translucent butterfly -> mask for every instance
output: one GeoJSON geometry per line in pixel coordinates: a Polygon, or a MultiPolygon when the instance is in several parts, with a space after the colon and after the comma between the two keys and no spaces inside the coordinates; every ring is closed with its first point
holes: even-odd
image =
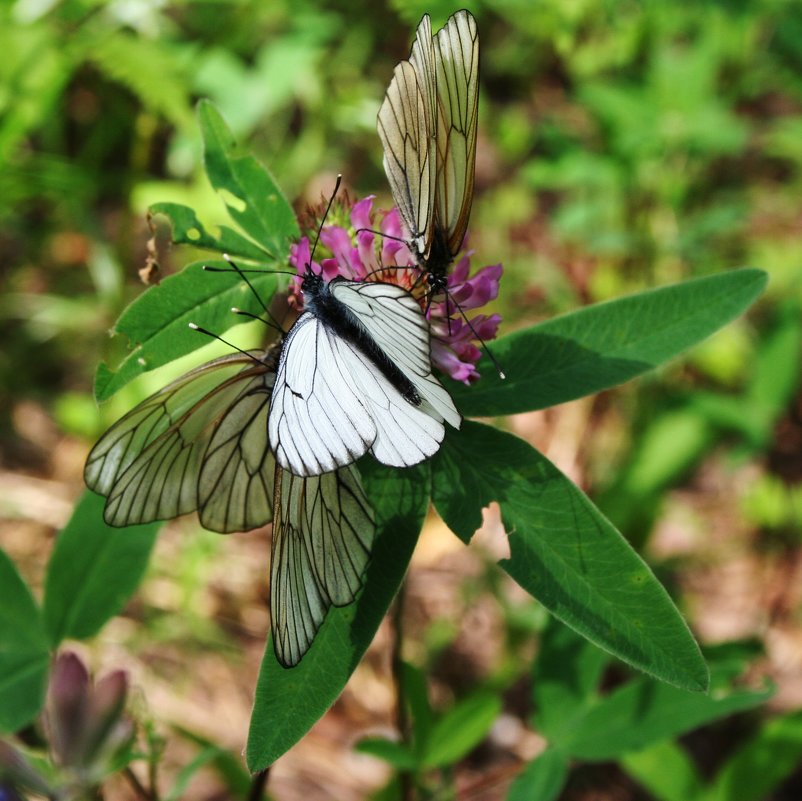
{"type": "Polygon", "coordinates": [[[378,132],[384,148],[384,165],[395,203],[410,236],[409,245],[420,269],[426,276],[433,295],[445,289],[448,268],[462,246],[470,214],[473,194],[477,129],[479,48],[476,21],[466,9],[452,15],[433,38],[429,16],[423,15],[409,59],[398,64],[378,115],[378,132]]]}
{"type": "Polygon", "coordinates": [[[275,384],[279,346],[267,350],[228,355],[198,367],[151,396],[114,424],[91,450],[85,468],[86,486],[107,498],[104,515],[108,525],[124,526],[171,518],[196,510],[204,527],[219,532],[245,531],[273,521],[270,598],[274,647],[277,658],[285,667],[297,664],[309,648],[330,606],[344,606],[352,601],[360,587],[375,535],[374,518],[354,465],[313,477],[298,477],[278,467],[267,441],[267,420],[275,384]]]}

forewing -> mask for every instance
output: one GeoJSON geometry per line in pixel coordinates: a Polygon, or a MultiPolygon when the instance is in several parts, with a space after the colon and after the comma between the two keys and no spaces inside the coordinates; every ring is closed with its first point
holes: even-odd
{"type": "Polygon", "coordinates": [[[360,392],[351,375],[349,354],[338,346],[336,335],[328,332],[318,318],[306,311],[295,323],[285,339],[278,368],[268,424],[269,441],[280,466],[299,476],[319,475],[355,461],[369,449],[376,436],[376,426],[363,405],[360,392]]]}
{"type": "Polygon", "coordinates": [[[111,427],[101,438],[89,454],[85,469],[85,480],[89,488],[107,497],[104,518],[110,525],[123,526],[171,518],[198,509],[201,504],[199,479],[207,447],[216,429],[242,397],[255,393],[266,394],[273,377],[273,367],[266,363],[262,351],[250,355],[236,354],[212,361],[192,371],[144,401],[111,427]]]}
{"type": "Polygon", "coordinates": [[[479,53],[478,32],[475,20],[467,10],[461,10],[452,15],[434,39],[438,115],[436,129],[435,225],[445,236],[452,259],[461,248],[468,223],[473,196],[478,112],[478,71],[479,53]]]}
{"type": "Polygon", "coordinates": [[[310,476],[328,472],[353,462],[369,450],[383,464],[398,467],[411,466],[435,454],[444,436],[443,418],[424,404],[417,406],[408,401],[358,346],[340,336],[309,312],[301,316],[286,338],[278,370],[268,423],[269,440],[279,465],[296,475],[310,476]]]}
{"type": "Polygon", "coordinates": [[[425,402],[429,404],[428,411],[456,428],[460,426],[461,418],[448,393],[432,373],[430,351],[430,329],[418,302],[412,295],[400,286],[378,282],[353,282],[336,280],[331,283],[331,291],[335,298],[346,305],[380,347],[411,381],[425,402]]]}
{"type": "Polygon", "coordinates": [[[418,83],[423,96],[428,138],[431,144],[437,122],[437,96],[436,57],[430,19],[428,14],[424,14],[417,28],[416,37],[411,50],[409,61],[415,71],[418,83]]]}
{"type": "Polygon", "coordinates": [[[433,43],[428,15],[423,15],[409,61],[402,61],[397,65],[378,116],[378,131],[384,150],[384,165],[395,203],[411,238],[411,245],[421,259],[427,256],[431,241],[434,207],[436,156],[437,93],[433,43]]]}
{"type": "Polygon", "coordinates": [[[299,477],[278,469],[276,475],[271,578],[271,614],[275,653],[280,663],[288,668],[297,664],[309,648],[330,606],[342,606],[352,602],[360,588],[375,536],[374,516],[365,496],[356,468],[350,466],[334,472],[312,477],[299,477]]]}

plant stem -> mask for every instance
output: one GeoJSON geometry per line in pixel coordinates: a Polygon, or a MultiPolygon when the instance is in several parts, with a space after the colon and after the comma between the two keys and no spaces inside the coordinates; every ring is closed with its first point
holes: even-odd
{"type": "Polygon", "coordinates": [[[269,767],[253,775],[250,790],[248,796],[247,801],[261,801],[263,798],[269,775],[269,767]]]}
{"type": "Polygon", "coordinates": [[[146,788],[144,786],[130,767],[125,767],[122,772],[125,777],[132,786],[138,797],[152,801],[155,797],[153,793],[146,788]]]}
{"type": "MultiPolygon", "coordinates": [[[[402,647],[403,641],[403,615],[406,581],[402,582],[396,597],[393,612],[393,625],[394,631],[392,661],[392,673],[396,696],[396,724],[402,743],[411,748],[411,736],[403,671],[402,647]]],[[[410,772],[401,770],[399,778],[402,801],[414,801],[415,795],[414,790],[413,777],[410,772]]]]}

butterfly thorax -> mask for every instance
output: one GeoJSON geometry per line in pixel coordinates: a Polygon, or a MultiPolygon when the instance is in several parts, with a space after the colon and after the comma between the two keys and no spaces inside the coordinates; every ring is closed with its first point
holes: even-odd
{"type": "Polygon", "coordinates": [[[447,232],[442,226],[434,225],[432,240],[428,255],[422,262],[422,270],[426,273],[429,287],[432,295],[438,294],[444,291],[447,285],[447,272],[453,260],[453,255],[449,244],[447,232]]]}
{"type": "Polygon", "coordinates": [[[337,298],[332,291],[332,286],[345,279],[335,278],[329,284],[319,276],[308,274],[302,283],[305,310],[309,311],[319,320],[322,325],[365,355],[406,400],[416,406],[420,406],[421,398],[413,384],[375,340],[361,322],[356,314],[349,309],[347,305],[337,298]]]}

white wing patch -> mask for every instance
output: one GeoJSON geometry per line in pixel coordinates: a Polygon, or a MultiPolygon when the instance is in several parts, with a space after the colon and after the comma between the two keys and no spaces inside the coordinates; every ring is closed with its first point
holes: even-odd
{"type": "Polygon", "coordinates": [[[409,380],[421,396],[420,406],[409,401],[357,345],[342,338],[311,312],[304,313],[289,332],[282,351],[268,424],[268,435],[279,465],[296,475],[317,475],[353,462],[368,451],[381,463],[396,467],[409,467],[435,454],[444,436],[444,420],[458,429],[461,419],[447,392],[431,372],[428,325],[417,302],[403,287],[377,282],[354,282],[334,279],[328,291],[358,319],[368,334],[409,380]]]}
{"type": "Polygon", "coordinates": [[[430,354],[430,329],[417,300],[400,286],[378,282],[358,282],[336,281],[331,284],[331,292],[354,313],[375,341],[411,381],[419,393],[429,414],[439,420],[443,420],[458,430],[461,424],[461,417],[448,393],[432,373],[430,354]]]}

